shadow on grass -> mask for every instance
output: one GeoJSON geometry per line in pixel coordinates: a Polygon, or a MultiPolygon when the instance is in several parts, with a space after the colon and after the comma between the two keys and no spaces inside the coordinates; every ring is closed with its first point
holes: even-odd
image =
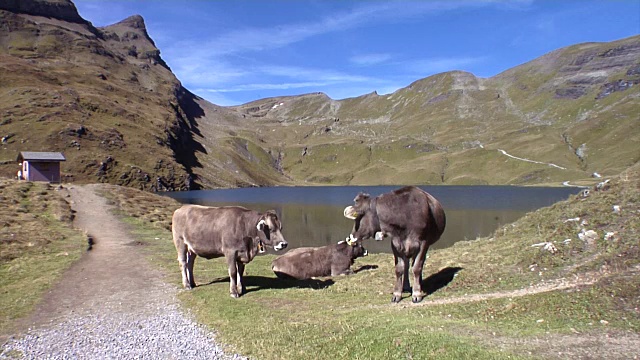
{"type": "MultiPolygon", "coordinates": [[[[301,280],[289,279],[281,279],[273,277],[255,276],[244,276],[244,284],[245,290],[244,294],[265,289],[278,289],[301,288],[324,289],[336,283],[331,279],[322,280],[316,279],[301,280]]],[[[220,283],[229,283],[230,279],[229,277],[215,279],[209,283],[198,285],[199,286],[205,286],[220,283]]]]}
{"type": "Polygon", "coordinates": [[[448,285],[453,279],[456,274],[464,268],[458,267],[447,267],[430,276],[426,279],[423,279],[422,284],[422,288],[424,292],[428,295],[430,295],[444,287],[448,285]]]}
{"type": "Polygon", "coordinates": [[[364,265],[359,268],[355,270],[354,269],[354,273],[358,273],[362,271],[365,271],[377,269],[380,266],[376,265],[364,265]]]}

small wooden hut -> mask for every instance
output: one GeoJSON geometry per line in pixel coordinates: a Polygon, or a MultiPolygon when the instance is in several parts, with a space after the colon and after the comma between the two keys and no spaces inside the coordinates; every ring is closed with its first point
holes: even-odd
{"type": "Polygon", "coordinates": [[[61,183],[61,162],[67,160],[61,152],[29,152],[25,151],[20,153],[17,160],[20,164],[20,169],[18,172],[18,179],[30,181],[39,181],[57,183],[61,183]]]}

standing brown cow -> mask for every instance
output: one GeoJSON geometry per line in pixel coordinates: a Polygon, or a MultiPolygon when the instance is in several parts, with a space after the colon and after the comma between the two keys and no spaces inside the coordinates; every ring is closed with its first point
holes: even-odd
{"type": "Polygon", "coordinates": [[[446,223],[445,213],[439,201],[425,191],[413,186],[407,186],[371,199],[369,194],[359,193],[354,200],[354,206],[347,207],[344,212],[345,216],[355,220],[354,229],[350,236],[352,241],[357,241],[375,236],[377,238],[390,237],[392,250],[394,255],[396,280],[393,292],[392,302],[400,302],[402,291],[410,289],[409,277],[409,259],[412,263],[413,286],[412,291],[412,301],[416,303],[421,301],[425,295],[422,291],[421,285],[423,268],[428,248],[439,239],[444,231],[446,223]]]}
{"type": "Polygon", "coordinates": [[[242,281],[245,265],[253,259],[258,252],[264,251],[264,246],[272,246],[276,251],[286,248],[288,244],[281,233],[282,226],[275,211],[270,210],[263,214],[239,206],[217,207],[208,207],[196,205],[185,205],[174,212],[172,220],[173,239],[178,255],[178,259],[182,274],[182,281],[185,288],[192,288],[196,286],[193,274],[194,259],[199,256],[209,259],[224,256],[228,265],[230,281],[230,293],[232,297],[236,298],[243,293],[244,289],[242,281]]]}

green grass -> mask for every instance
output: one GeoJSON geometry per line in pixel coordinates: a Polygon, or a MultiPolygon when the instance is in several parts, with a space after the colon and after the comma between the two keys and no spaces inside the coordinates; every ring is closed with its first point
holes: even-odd
{"type": "Polygon", "coordinates": [[[0,198],[0,265],[0,335],[11,333],[14,321],[28,315],[41,300],[43,295],[56,281],[81,255],[86,248],[86,240],[85,235],[71,227],[71,213],[69,205],[59,192],[47,184],[11,181],[3,180],[0,184],[2,191],[0,198]]]}
{"type": "MultiPolygon", "coordinates": [[[[218,338],[230,350],[259,359],[356,358],[463,358],[496,359],[547,354],[538,341],[557,342],[574,337],[640,333],[640,321],[636,312],[640,302],[639,275],[635,269],[640,265],[640,251],[637,241],[640,231],[637,214],[640,209],[640,171],[636,166],[613,179],[606,191],[594,191],[586,198],[578,196],[526,215],[515,223],[503,226],[488,238],[459,242],[448,248],[431,251],[423,272],[430,295],[419,305],[411,304],[408,293],[400,304],[390,304],[390,294],[394,279],[392,255],[374,254],[356,261],[354,275],[298,281],[283,281],[276,278],[269,267],[275,255],[259,256],[246,267],[246,293],[238,299],[229,297],[227,268],[224,259],[205,260],[198,257],[195,268],[196,290],[180,290],[178,298],[199,321],[215,330],[218,338]],[[555,291],[535,292],[536,288],[560,281],[571,282],[575,277],[594,280],[555,291]],[[599,238],[591,244],[583,242],[576,236],[581,227],[598,230],[599,238]],[[530,246],[543,241],[553,242],[559,250],[554,254],[530,246]],[[605,231],[616,231],[615,239],[603,240],[605,231]],[[564,221],[579,216],[586,224],[564,221]],[[612,211],[613,204],[623,209],[619,215],[612,211]],[[531,289],[528,295],[520,291],[531,289]]],[[[3,183],[3,205],[23,218],[18,222],[3,213],[4,228],[30,232],[17,232],[19,241],[3,242],[0,290],[2,294],[2,332],[8,334],[15,319],[28,315],[41,295],[80,254],[85,244],[82,236],[68,227],[68,205],[53,188],[38,184],[12,181],[3,183]],[[46,238],[36,236],[43,225],[48,229],[46,238]]],[[[102,192],[134,230],[134,235],[146,257],[166,274],[166,280],[181,289],[181,280],[170,230],[170,214],[181,205],[172,199],[123,187],[104,185],[102,192]]]]}
{"type": "MultiPolygon", "coordinates": [[[[593,191],[588,198],[576,197],[528,214],[515,223],[505,225],[488,238],[459,242],[452,247],[430,251],[424,271],[425,284],[430,293],[421,304],[412,305],[408,292],[399,304],[390,304],[394,276],[392,254],[374,254],[356,261],[354,275],[286,282],[276,278],[269,266],[276,255],[259,255],[246,267],[245,278],[246,293],[238,299],[230,298],[227,268],[224,259],[196,259],[194,274],[198,288],[178,291],[178,299],[199,321],[214,330],[218,339],[230,351],[261,359],[391,358],[498,359],[554,356],[543,344],[562,346],[563,339],[640,333],[640,322],[636,310],[640,305],[639,275],[635,269],[640,265],[638,238],[640,227],[636,214],[640,211],[639,170],[637,166],[613,179],[607,191],[593,191]],[[594,243],[582,243],[577,237],[578,224],[564,220],[578,216],[601,235],[594,243]],[[591,280],[553,291],[534,291],[550,283],[570,282],[577,278],[591,280]],[[530,246],[543,241],[552,241],[559,250],[554,254],[530,246]],[[616,239],[606,241],[602,239],[603,231],[616,231],[616,239]],[[612,212],[614,203],[624,209],[619,215],[612,212]]],[[[2,201],[26,209],[18,214],[39,220],[61,241],[41,242],[31,248],[24,243],[17,256],[2,262],[2,331],[8,334],[15,319],[27,315],[37,302],[38,297],[81,252],[76,233],[65,227],[58,195],[50,189],[14,181],[10,186],[12,197],[2,201]],[[49,209],[34,216],[35,209],[49,209]]],[[[102,192],[118,209],[118,213],[134,230],[134,235],[147,259],[165,273],[165,280],[181,289],[181,279],[170,231],[171,213],[181,205],[172,199],[123,187],[104,185],[102,192]]],[[[582,344],[586,351],[605,351],[582,344]]],[[[4,215],[3,219],[10,227],[15,225],[4,215]]]]}
{"type": "MultiPolygon", "coordinates": [[[[389,254],[374,254],[356,261],[354,275],[298,281],[278,280],[269,267],[275,255],[258,256],[246,268],[245,280],[246,292],[239,300],[229,297],[227,268],[224,259],[205,260],[198,257],[195,266],[196,289],[179,291],[179,299],[203,323],[215,329],[218,338],[230,350],[259,359],[357,358],[440,358],[449,359],[470,358],[487,359],[516,358],[533,354],[544,357],[554,355],[543,345],[546,341],[561,347],[564,339],[640,332],[640,322],[635,309],[640,305],[639,274],[634,270],[640,263],[638,240],[640,224],[635,215],[640,210],[639,171],[634,168],[612,180],[609,190],[591,193],[588,198],[576,197],[529,214],[515,223],[500,228],[489,238],[460,242],[449,248],[430,251],[423,275],[433,292],[420,305],[412,305],[408,293],[399,305],[390,303],[393,280],[393,257],[389,254]],[[588,221],[587,229],[597,229],[601,238],[592,244],[583,243],[577,238],[578,224],[564,221],[574,216],[588,221]],[[569,286],[562,290],[535,292],[535,288],[558,282],[570,282],[577,278],[595,278],[591,282],[569,286]],[[560,251],[554,254],[530,246],[543,241],[552,241],[560,251]],[[602,239],[603,231],[617,231],[617,238],[608,242],[602,239]],[[625,209],[620,215],[612,212],[613,203],[625,209]],[[519,293],[529,288],[530,295],[519,293]],[[568,238],[573,240],[567,244],[562,243],[568,238]]],[[[153,262],[165,271],[168,280],[180,289],[181,280],[170,233],[163,226],[150,226],[146,219],[154,199],[129,190],[123,196],[112,190],[123,209],[123,214],[135,214],[139,237],[149,245],[144,248],[153,262]]],[[[170,208],[160,212],[168,216],[170,208]]]]}

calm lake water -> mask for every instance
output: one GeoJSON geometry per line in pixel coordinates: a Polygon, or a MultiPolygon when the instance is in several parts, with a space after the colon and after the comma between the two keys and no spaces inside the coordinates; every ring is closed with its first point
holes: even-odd
{"type": "MultiPolygon", "coordinates": [[[[347,186],[323,187],[285,187],[206,190],[167,193],[167,195],[185,204],[197,204],[211,206],[239,205],[261,212],[271,209],[276,210],[283,224],[283,234],[289,243],[289,249],[306,246],[323,246],[343,240],[350,234],[354,221],[343,217],[343,208],[353,204],[354,197],[361,191],[367,192],[373,197],[396,189],[401,186],[347,186]]],[[[471,240],[481,236],[488,236],[501,225],[515,221],[526,213],[568,198],[572,194],[576,194],[582,189],[567,187],[557,188],[541,187],[490,186],[419,186],[424,190],[436,197],[443,205],[447,218],[447,223],[443,237],[431,248],[442,248],[447,247],[458,241],[471,240]]],[[[372,239],[365,241],[364,246],[372,253],[391,253],[389,240],[377,241],[372,239]]]]}

